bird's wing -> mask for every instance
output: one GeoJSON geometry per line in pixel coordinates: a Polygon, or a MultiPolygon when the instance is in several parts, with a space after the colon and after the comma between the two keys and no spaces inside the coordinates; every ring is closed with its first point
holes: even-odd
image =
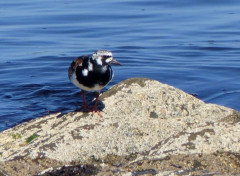
{"type": "Polygon", "coordinates": [[[80,57],[75,58],[73,62],[71,64],[68,70],[68,75],[70,80],[73,73],[77,68],[77,67],[82,65],[83,61],[83,57],[80,56],[80,57]]]}

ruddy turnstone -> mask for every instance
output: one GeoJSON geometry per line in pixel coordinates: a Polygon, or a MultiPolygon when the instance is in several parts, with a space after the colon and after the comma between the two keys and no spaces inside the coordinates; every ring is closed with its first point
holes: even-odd
{"type": "Polygon", "coordinates": [[[93,55],[88,55],[80,56],[74,59],[74,60],[71,64],[68,70],[68,75],[70,80],[73,84],[81,89],[82,99],[83,99],[83,103],[82,107],[89,111],[96,112],[101,116],[100,112],[97,109],[98,98],[100,93],[101,88],[102,89],[112,80],[113,76],[113,72],[111,67],[110,64],[114,64],[121,65],[118,61],[113,58],[113,56],[112,52],[105,50],[99,50],[92,54],[93,55]],[[97,93],[94,107],[92,108],[89,107],[86,102],[85,95],[85,91],[96,91],[97,93]]]}

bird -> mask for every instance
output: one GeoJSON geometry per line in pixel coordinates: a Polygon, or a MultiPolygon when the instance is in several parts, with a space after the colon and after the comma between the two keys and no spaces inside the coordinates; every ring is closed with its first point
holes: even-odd
{"type": "Polygon", "coordinates": [[[84,109],[88,111],[92,111],[94,114],[95,112],[100,116],[102,116],[100,112],[100,111],[97,110],[97,105],[100,92],[112,79],[114,75],[112,68],[111,69],[111,64],[120,65],[122,64],[116,60],[113,56],[112,52],[108,50],[98,50],[92,54],[80,56],[74,59],[70,65],[70,66],[68,70],[68,76],[70,81],[77,87],[81,89],[81,92],[83,103],[80,109],[84,108],[84,109]],[[93,108],[88,106],[85,97],[85,93],[86,91],[97,92],[95,100],[95,103],[93,108]]]}

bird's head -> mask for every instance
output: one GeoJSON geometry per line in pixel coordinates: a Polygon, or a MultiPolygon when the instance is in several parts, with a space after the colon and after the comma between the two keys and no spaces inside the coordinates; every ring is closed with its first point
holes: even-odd
{"type": "Polygon", "coordinates": [[[95,52],[95,54],[94,52],[92,56],[92,60],[96,62],[97,64],[101,66],[108,65],[112,64],[121,65],[118,61],[113,58],[113,56],[112,52],[111,52],[107,50],[99,50],[95,52]]]}

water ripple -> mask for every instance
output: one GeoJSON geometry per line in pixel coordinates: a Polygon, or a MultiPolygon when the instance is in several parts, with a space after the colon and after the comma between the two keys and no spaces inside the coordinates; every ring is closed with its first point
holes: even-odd
{"type": "MultiPolygon", "coordinates": [[[[67,71],[69,65],[74,58],[83,54],[88,54],[98,49],[108,49],[114,52],[114,56],[124,65],[120,67],[114,67],[115,77],[104,91],[114,84],[131,77],[149,77],[182,89],[187,92],[196,94],[201,99],[208,102],[220,104],[240,110],[238,101],[240,97],[239,90],[240,85],[239,81],[240,63],[239,56],[240,52],[239,23],[239,1],[234,0],[230,3],[215,0],[191,1],[152,0],[148,1],[138,0],[111,1],[107,0],[101,1],[54,1],[42,0],[30,1],[24,0],[20,1],[0,1],[0,31],[1,35],[0,46],[1,53],[0,58],[0,131],[18,123],[54,112],[66,112],[73,111],[82,104],[80,90],[72,85],[68,80],[67,71]]],[[[94,93],[88,93],[87,98],[90,102],[94,97],[94,93]]]]}

